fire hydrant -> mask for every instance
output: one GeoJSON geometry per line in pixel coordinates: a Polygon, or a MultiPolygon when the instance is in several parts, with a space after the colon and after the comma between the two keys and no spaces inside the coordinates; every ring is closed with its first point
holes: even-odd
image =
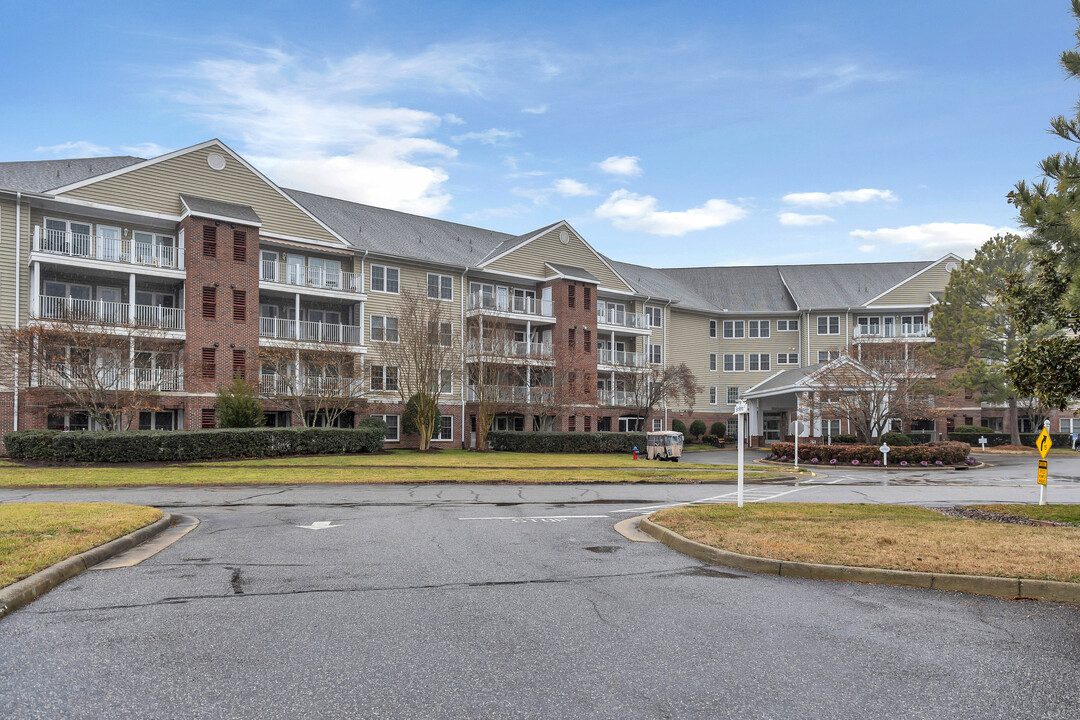
{"type": "Polygon", "coordinates": [[[637,461],[639,459],[638,454],[638,450],[637,446],[634,446],[633,451],[633,460],[637,461]]]}

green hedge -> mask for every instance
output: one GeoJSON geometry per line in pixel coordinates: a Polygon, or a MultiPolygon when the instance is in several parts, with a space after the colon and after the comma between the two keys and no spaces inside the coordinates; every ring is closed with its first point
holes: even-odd
{"type": "Polygon", "coordinates": [[[915,445],[927,444],[933,440],[933,434],[929,432],[913,432],[905,434],[915,445]]]}
{"type": "MultiPolygon", "coordinates": [[[[970,445],[960,442],[932,442],[927,444],[892,448],[888,460],[890,466],[899,466],[903,461],[911,465],[920,465],[924,461],[932,465],[939,461],[944,465],[957,465],[966,464],[970,453],[970,445]]],[[[851,465],[853,460],[857,460],[859,464],[872,466],[875,460],[881,462],[883,457],[876,445],[806,445],[800,444],[799,453],[800,461],[812,464],[815,458],[818,464],[829,465],[832,459],[836,459],[836,464],[851,465]]],[[[794,443],[779,442],[771,444],[773,459],[792,460],[794,456],[794,443]]]]}
{"type": "Polygon", "coordinates": [[[541,453],[632,453],[634,446],[644,455],[646,444],[646,435],[642,433],[599,432],[589,433],[492,431],[488,435],[488,444],[491,449],[501,451],[541,453]]]}
{"type": "MultiPolygon", "coordinates": [[[[974,448],[980,447],[979,438],[986,437],[988,447],[993,447],[1011,444],[1011,435],[1004,433],[966,433],[954,432],[949,434],[949,439],[951,440],[969,443],[974,448]]],[[[1072,448],[1071,434],[1065,433],[1051,433],[1052,447],[1070,449],[1072,448]]],[[[1035,441],[1039,434],[1031,433],[1020,434],[1021,445],[1035,448],[1035,441]]]]}
{"type": "Polygon", "coordinates": [[[45,431],[22,431],[5,434],[4,441],[8,454],[15,459],[51,461],[98,462],[191,461],[230,458],[258,458],[293,455],[337,454],[373,452],[381,449],[386,431],[371,427],[352,429],[299,427],[295,428],[256,428],[183,431],[73,432],[45,431]]]}

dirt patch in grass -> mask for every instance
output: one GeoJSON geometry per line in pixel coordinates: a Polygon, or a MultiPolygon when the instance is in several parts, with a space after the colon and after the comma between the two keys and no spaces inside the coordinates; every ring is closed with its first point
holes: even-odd
{"type": "Polygon", "coordinates": [[[162,517],[162,512],[155,508],[131,505],[96,503],[1,503],[0,508],[0,588],[31,575],[59,561],[93,548],[148,525],[162,517]]]}
{"type": "Polygon", "coordinates": [[[751,504],[741,510],[733,505],[701,505],[667,509],[657,514],[653,520],[692,540],[738,553],[784,560],[862,567],[1080,582],[1080,531],[1066,527],[1033,527],[980,520],[952,518],[930,509],[896,505],[851,505],[792,503],[751,504]]]}
{"type": "Polygon", "coordinates": [[[970,507],[980,511],[1018,517],[1047,522],[1052,522],[1067,526],[1080,527],[1080,505],[1051,504],[1047,505],[1005,504],[997,504],[995,505],[978,505],[970,507]]]}

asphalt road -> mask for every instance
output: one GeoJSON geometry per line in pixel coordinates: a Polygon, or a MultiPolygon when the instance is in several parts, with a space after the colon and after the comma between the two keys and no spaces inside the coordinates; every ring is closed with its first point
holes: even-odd
{"type": "MultiPolygon", "coordinates": [[[[136,567],[87,572],[0,621],[0,718],[624,718],[1076,718],[1080,700],[1080,614],[1074,605],[1015,601],[926,590],[761,576],[704,565],[655,543],[630,543],[612,530],[613,523],[657,506],[703,499],[732,500],[733,486],[581,486],[341,486],[0,491],[0,501],[89,499],[153,504],[199,517],[203,523],[185,538],[136,567]],[[336,526],[320,530],[298,527],[322,521],[336,526]]],[[[749,486],[748,499],[946,503],[1032,499],[1032,489],[1006,483],[959,486],[827,484],[749,486]]],[[[1063,485],[1051,493],[1080,502],[1080,486],[1063,485]]]]}

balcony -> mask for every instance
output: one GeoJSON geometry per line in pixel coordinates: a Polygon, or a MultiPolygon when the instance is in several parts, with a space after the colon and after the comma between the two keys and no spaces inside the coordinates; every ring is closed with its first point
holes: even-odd
{"type": "Polygon", "coordinates": [[[96,300],[42,295],[37,298],[38,306],[36,313],[38,319],[98,325],[134,325],[141,328],[175,331],[184,331],[184,309],[156,306],[142,305],[96,300]]]}
{"type": "Polygon", "coordinates": [[[99,391],[129,391],[136,390],[156,392],[182,391],[184,387],[184,378],[182,369],[162,368],[136,368],[132,371],[127,367],[94,367],[87,365],[74,365],[70,363],[48,363],[43,365],[34,372],[31,381],[32,386],[43,387],[84,388],[99,391]]]}
{"type": "Polygon", "coordinates": [[[645,353],[623,351],[600,348],[598,351],[598,365],[611,366],[618,368],[644,368],[648,366],[647,357],[645,353]]]}
{"type": "Polygon", "coordinates": [[[284,318],[260,317],[259,331],[260,337],[265,339],[319,343],[333,343],[351,345],[363,345],[363,326],[357,326],[306,321],[298,321],[284,318]]]}
{"type": "Polygon", "coordinates": [[[292,286],[350,293],[363,293],[363,274],[331,269],[284,263],[263,259],[260,263],[260,281],[278,283],[292,286]]]}
{"type": "Polygon", "coordinates": [[[525,296],[502,296],[489,294],[481,292],[476,292],[469,295],[467,301],[467,311],[484,314],[498,314],[512,317],[519,316],[523,319],[540,318],[550,321],[554,318],[553,305],[551,301],[525,296]]]}
{"type": "MultiPolygon", "coordinates": [[[[551,403],[554,391],[551,387],[508,386],[484,386],[485,401],[504,404],[513,403],[525,405],[551,403]]],[[[466,387],[466,402],[478,402],[478,397],[474,387],[470,385],[466,387]]]]}
{"type": "Polygon", "coordinates": [[[365,390],[362,378],[330,376],[291,376],[268,373],[262,373],[259,381],[260,393],[265,396],[314,397],[357,397],[362,395],[365,390]]]}
{"type": "Polygon", "coordinates": [[[599,404],[606,406],[629,406],[632,394],[622,390],[597,390],[599,404]]]}
{"type": "Polygon", "coordinates": [[[597,320],[598,324],[619,328],[649,332],[648,317],[642,314],[626,312],[616,307],[609,307],[603,310],[598,309],[597,316],[597,320]]]}
{"type": "Polygon", "coordinates": [[[553,346],[549,343],[540,343],[520,341],[498,341],[486,338],[482,340],[474,338],[468,341],[466,348],[466,353],[469,358],[474,360],[482,356],[486,359],[498,359],[502,358],[517,359],[528,359],[549,360],[553,359],[553,346]]]}
{"type": "Polygon", "coordinates": [[[894,339],[909,339],[914,340],[931,339],[933,336],[928,325],[924,323],[903,323],[898,326],[892,324],[878,325],[874,324],[866,325],[855,325],[853,336],[856,339],[889,340],[894,339]]]}
{"type": "Polygon", "coordinates": [[[135,387],[140,390],[173,391],[183,391],[183,373],[182,369],[160,368],[135,368],[134,372],[135,382],[135,387]]]}
{"type": "Polygon", "coordinates": [[[184,269],[184,253],[182,248],[150,242],[141,242],[129,239],[107,238],[86,234],[42,228],[36,225],[33,235],[32,251],[50,255],[147,267],[180,270],[184,269]]]}

